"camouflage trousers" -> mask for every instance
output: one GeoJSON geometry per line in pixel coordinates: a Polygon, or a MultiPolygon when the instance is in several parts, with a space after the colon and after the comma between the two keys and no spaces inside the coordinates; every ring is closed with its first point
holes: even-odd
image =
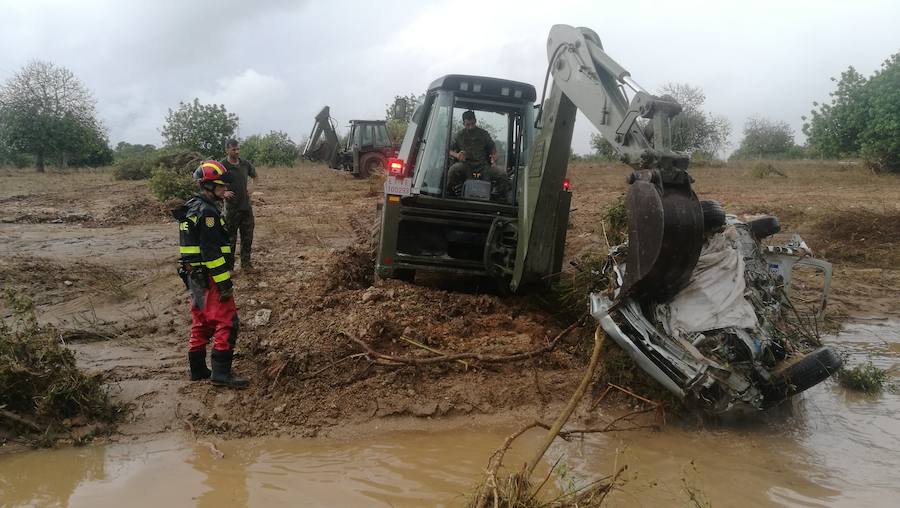
{"type": "Polygon", "coordinates": [[[225,223],[233,256],[237,258],[235,249],[238,241],[238,235],[240,235],[240,259],[242,268],[251,265],[251,253],[254,229],[254,218],[252,209],[244,210],[230,210],[226,209],[225,218],[225,223]]]}
{"type": "Polygon", "coordinates": [[[467,179],[474,178],[477,173],[479,179],[491,182],[494,194],[504,196],[509,191],[510,185],[509,179],[504,170],[485,163],[479,163],[465,162],[461,161],[451,165],[448,170],[448,188],[452,195],[459,195],[462,185],[467,179]]]}

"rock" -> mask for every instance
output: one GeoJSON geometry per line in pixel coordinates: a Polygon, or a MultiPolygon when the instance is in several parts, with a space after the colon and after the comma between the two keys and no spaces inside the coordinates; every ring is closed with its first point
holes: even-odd
{"type": "Polygon", "coordinates": [[[268,283],[264,281],[260,281],[257,285],[258,288],[266,288],[268,287],[268,283]]]}
{"type": "Polygon", "coordinates": [[[281,404],[273,408],[273,412],[277,414],[282,413],[286,407],[286,404],[281,404]]]}
{"type": "Polygon", "coordinates": [[[375,301],[379,299],[381,295],[379,294],[378,290],[373,287],[369,287],[363,294],[362,297],[362,302],[375,301]]]}
{"type": "Polygon", "coordinates": [[[430,416],[434,415],[438,408],[438,404],[434,401],[430,402],[417,403],[410,406],[409,411],[414,415],[420,417],[426,416],[430,416]]]}
{"type": "Polygon", "coordinates": [[[267,325],[271,317],[272,311],[271,309],[259,309],[255,314],[251,322],[252,326],[257,327],[267,325]]]}
{"type": "Polygon", "coordinates": [[[64,282],[63,282],[65,286],[72,286],[73,284],[74,283],[70,280],[64,280],[64,282]]]}

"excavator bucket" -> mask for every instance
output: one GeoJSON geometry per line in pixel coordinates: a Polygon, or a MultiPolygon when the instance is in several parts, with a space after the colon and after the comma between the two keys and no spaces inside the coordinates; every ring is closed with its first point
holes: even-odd
{"type": "Polygon", "coordinates": [[[698,259],[703,242],[703,218],[701,206],[690,186],[691,177],[682,170],[642,170],[634,172],[629,179],[631,183],[626,196],[626,206],[628,222],[628,244],[625,275],[619,301],[629,297],[641,300],[665,301],[687,285],[698,259]]]}

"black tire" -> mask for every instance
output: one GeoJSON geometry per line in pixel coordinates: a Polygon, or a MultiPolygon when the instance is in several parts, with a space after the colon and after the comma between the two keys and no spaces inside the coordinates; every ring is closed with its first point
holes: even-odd
{"type": "Polygon", "coordinates": [[[412,269],[395,269],[394,271],[393,278],[406,282],[410,283],[414,282],[415,276],[416,271],[412,269]]]}
{"type": "Polygon", "coordinates": [[[375,152],[363,155],[360,159],[359,167],[355,173],[355,176],[359,178],[367,178],[373,174],[380,174],[384,172],[385,160],[383,154],[375,152]]]}
{"type": "Polygon", "coordinates": [[[747,225],[754,237],[759,240],[766,238],[781,231],[780,222],[777,217],[771,216],[765,216],[749,221],[747,225]]]}
{"type": "Polygon", "coordinates": [[[763,388],[764,400],[764,407],[771,407],[778,403],[804,391],[818,384],[839,371],[843,362],[841,358],[833,348],[825,346],[817,349],[807,354],[800,360],[774,375],[767,386],[763,388]]]}
{"type": "Polygon", "coordinates": [[[700,200],[704,223],[704,230],[709,231],[717,229],[725,225],[726,221],[725,213],[719,202],[714,200],[700,200]]]}

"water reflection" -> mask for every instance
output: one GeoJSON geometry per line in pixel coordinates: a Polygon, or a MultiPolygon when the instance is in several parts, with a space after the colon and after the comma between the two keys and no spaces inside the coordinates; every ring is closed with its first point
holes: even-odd
{"type": "MultiPolygon", "coordinates": [[[[350,440],[243,440],[217,444],[226,457],[217,460],[206,447],[184,437],[170,436],[148,443],[36,452],[0,457],[0,506],[151,507],[312,506],[458,506],[465,503],[463,495],[482,474],[488,456],[514,428],[460,428],[447,431],[394,433],[350,440]]],[[[713,506],[892,506],[900,493],[900,429],[896,415],[900,409],[900,394],[889,391],[873,398],[847,392],[832,381],[813,388],[793,404],[757,419],[723,424],[700,430],[671,425],[658,432],[596,435],[582,441],[556,442],[546,457],[550,464],[559,461],[567,472],[557,486],[577,485],[580,478],[608,475],[624,464],[628,465],[625,488],[611,496],[617,506],[689,505],[692,497],[709,500],[713,506]]],[[[878,322],[851,326],[838,336],[827,339],[848,354],[850,365],[870,360],[876,365],[887,369],[900,362],[900,322],[878,322]]],[[[523,463],[541,433],[527,434],[506,459],[509,466],[523,463]]]]}

